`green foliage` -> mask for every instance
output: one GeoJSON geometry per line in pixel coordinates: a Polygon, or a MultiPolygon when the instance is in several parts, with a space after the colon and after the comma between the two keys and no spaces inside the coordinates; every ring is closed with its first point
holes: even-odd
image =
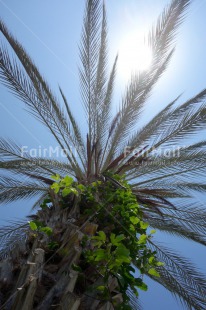
{"type": "Polygon", "coordinates": [[[81,267],[76,265],[77,264],[72,264],[72,269],[79,272],[83,272],[82,271],[81,267]]]}
{"type": "Polygon", "coordinates": [[[48,248],[51,250],[56,250],[59,246],[59,244],[57,242],[53,241],[52,241],[48,243],[48,248]]]}
{"type": "Polygon", "coordinates": [[[46,226],[47,227],[42,227],[41,226],[40,231],[43,232],[49,236],[52,234],[52,229],[50,227],[46,226]]]}
{"type": "Polygon", "coordinates": [[[31,230],[36,231],[38,228],[35,222],[31,221],[30,223],[29,221],[29,225],[31,229],[31,230]]]}
{"type": "MultiPolygon", "coordinates": [[[[155,254],[147,246],[147,242],[155,232],[155,230],[147,231],[149,224],[143,221],[142,213],[136,199],[129,185],[123,177],[109,173],[104,175],[105,182],[98,180],[87,185],[79,184],[73,181],[72,177],[59,178],[59,176],[55,176],[56,181],[51,187],[55,192],[63,196],[78,192],[82,201],[81,212],[83,216],[88,216],[96,211],[95,217],[99,230],[93,237],[85,236],[82,242],[84,262],[94,267],[102,277],[102,285],[93,288],[103,297],[109,299],[108,280],[111,276],[116,278],[123,297],[124,303],[128,302],[127,292],[129,288],[138,296],[138,289],[146,291],[147,287],[143,280],[144,274],[149,274],[156,277],[160,277],[156,267],[164,265],[157,261],[155,254]],[[139,269],[139,275],[137,276],[134,268],[132,266],[133,262],[139,269]],[[87,202],[85,208],[83,202],[87,202]]],[[[73,266],[73,269],[78,271],[82,270],[80,266],[73,266]]]]}
{"type": "Polygon", "coordinates": [[[58,174],[54,175],[51,178],[55,180],[56,182],[51,185],[51,190],[52,188],[57,195],[60,191],[63,197],[65,197],[72,193],[76,195],[78,195],[78,190],[74,187],[72,186],[74,182],[73,178],[68,176],[63,177],[62,180],[58,174]]]}
{"type": "Polygon", "coordinates": [[[53,231],[51,230],[53,229],[47,226],[43,226],[45,225],[41,222],[36,220],[37,221],[31,221],[30,220],[29,225],[31,229],[31,230],[39,232],[43,232],[44,233],[48,236],[51,236],[53,231]]]}
{"type": "Polygon", "coordinates": [[[155,276],[160,277],[159,273],[153,268],[150,268],[148,271],[149,274],[155,276]]]}

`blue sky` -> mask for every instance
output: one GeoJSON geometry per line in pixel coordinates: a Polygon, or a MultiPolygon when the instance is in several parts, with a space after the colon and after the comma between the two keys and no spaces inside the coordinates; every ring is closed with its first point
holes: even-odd
{"type": "MultiPolygon", "coordinates": [[[[80,36],[85,0],[72,1],[64,0],[60,1],[42,0],[31,1],[25,0],[18,1],[14,0],[0,0],[0,14],[10,29],[23,44],[53,88],[58,92],[58,84],[62,87],[68,98],[72,108],[84,130],[86,125],[81,108],[78,79],[78,44],[80,36]]],[[[206,0],[195,0],[191,5],[185,22],[180,28],[176,41],[177,46],[175,55],[166,73],[153,91],[153,95],[150,99],[141,122],[149,119],[179,94],[183,92],[182,100],[188,98],[204,88],[206,84],[206,38],[205,34],[206,24],[206,0]]],[[[106,0],[109,25],[109,36],[110,64],[114,58],[122,42],[127,35],[139,29],[147,31],[168,1],[164,0],[106,0]]],[[[55,145],[55,142],[44,127],[34,119],[24,110],[24,106],[0,85],[0,128],[2,137],[14,139],[17,143],[33,147],[55,145]]],[[[173,310],[184,309],[167,292],[156,284],[149,287],[149,292],[141,294],[145,310],[173,310]]],[[[178,240],[161,234],[158,239],[176,248],[183,253],[193,258],[197,264],[203,266],[205,253],[201,246],[192,244],[183,240],[178,240]]],[[[24,201],[11,206],[2,206],[0,210],[0,219],[8,219],[23,216],[29,212],[31,203],[24,201]]],[[[117,107],[125,87],[124,74],[119,72],[113,104],[117,107]]]]}

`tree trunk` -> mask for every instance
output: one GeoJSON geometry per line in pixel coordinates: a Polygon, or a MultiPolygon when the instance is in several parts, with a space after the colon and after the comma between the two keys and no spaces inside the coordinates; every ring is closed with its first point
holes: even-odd
{"type": "MultiPolygon", "coordinates": [[[[96,292],[87,292],[88,287],[96,283],[101,283],[101,277],[97,278],[94,275],[94,270],[89,265],[86,277],[79,272],[74,270],[73,266],[78,265],[81,259],[82,251],[81,243],[82,239],[85,235],[90,236],[95,234],[98,226],[94,223],[80,221],[72,208],[61,209],[56,206],[56,208],[52,207],[45,210],[40,210],[35,217],[43,222],[48,226],[52,228],[52,239],[59,244],[58,249],[52,250],[48,248],[49,237],[46,234],[34,231],[30,231],[27,238],[24,251],[19,250],[18,256],[11,254],[9,259],[4,260],[0,264],[0,309],[5,310],[28,310],[32,309],[41,310],[53,309],[64,310],[88,310],[94,309],[109,310],[114,309],[111,302],[104,300],[98,300],[96,292]]],[[[114,290],[117,285],[111,280],[111,290],[114,290]]]]}

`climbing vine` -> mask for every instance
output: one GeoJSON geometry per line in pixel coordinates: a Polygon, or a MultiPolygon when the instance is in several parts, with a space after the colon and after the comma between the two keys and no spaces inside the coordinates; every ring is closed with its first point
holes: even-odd
{"type": "MultiPolygon", "coordinates": [[[[138,289],[146,291],[148,287],[144,281],[144,274],[149,274],[153,276],[160,277],[156,268],[164,264],[157,261],[155,253],[148,248],[147,243],[156,230],[149,230],[149,224],[142,219],[142,213],[130,186],[124,178],[117,175],[107,174],[102,176],[98,179],[90,184],[81,184],[74,181],[72,177],[68,176],[62,178],[58,175],[52,176],[52,178],[55,182],[50,186],[53,191],[60,199],[62,209],[67,206],[69,197],[78,197],[79,209],[79,213],[78,222],[91,221],[96,224],[98,228],[94,236],[85,234],[81,244],[83,250],[78,266],[73,265],[73,269],[77,271],[83,276],[86,268],[89,264],[93,269],[93,273],[101,279],[97,284],[91,285],[90,290],[95,290],[100,299],[111,301],[115,309],[130,309],[128,302],[128,290],[132,290],[135,295],[138,296],[138,289]],[[122,301],[116,301],[112,298],[109,286],[110,279],[115,279],[118,284],[118,288],[121,293],[122,301]],[[134,265],[139,268],[134,269],[134,265]]],[[[41,223],[35,222],[30,222],[30,228],[45,233],[50,237],[52,234],[52,230],[41,223]]],[[[46,199],[40,207],[46,208],[51,199],[46,199]]],[[[56,242],[50,239],[50,246],[56,242]]]]}

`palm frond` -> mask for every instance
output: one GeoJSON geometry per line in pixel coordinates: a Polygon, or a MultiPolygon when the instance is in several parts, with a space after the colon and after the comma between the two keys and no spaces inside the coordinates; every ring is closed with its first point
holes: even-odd
{"type": "Polygon", "coordinates": [[[95,117],[94,92],[96,85],[96,76],[98,64],[100,46],[100,42],[101,14],[102,10],[101,1],[97,0],[87,0],[83,27],[81,40],[80,51],[81,68],[79,69],[81,90],[82,98],[83,102],[87,115],[88,124],[89,130],[89,138],[92,143],[93,141],[93,133],[95,117]]]}
{"type": "Polygon", "coordinates": [[[149,43],[153,50],[155,50],[156,62],[159,63],[159,60],[166,55],[174,40],[178,27],[182,22],[184,18],[186,10],[190,3],[190,1],[184,0],[172,0],[170,4],[165,8],[163,12],[159,17],[157,21],[156,25],[149,34],[148,39],[149,43]]]}
{"type": "Polygon", "coordinates": [[[41,175],[46,177],[50,177],[50,176],[55,174],[59,174],[62,176],[69,174],[74,175],[71,166],[66,163],[61,162],[54,160],[47,159],[41,158],[34,158],[33,160],[29,160],[29,161],[25,160],[7,161],[0,162],[0,168],[8,171],[9,170],[17,174],[20,173],[24,174],[29,173],[34,173],[38,176],[41,175]]]}
{"type": "MultiPolygon", "coordinates": [[[[140,188],[146,184],[150,187],[152,186],[155,188],[159,187],[166,188],[171,186],[170,182],[172,177],[176,180],[172,182],[175,186],[175,188],[173,187],[174,192],[179,192],[183,188],[185,184],[185,189],[189,189],[189,185],[187,186],[190,182],[190,189],[194,184],[194,189],[198,191],[198,186],[196,186],[198,183],[197,176],[203,175],[206,168],[205,156],[206,152],[205,147],[205,141],[202,141],[183,148],[179,148],[178,150],[171,150],[171,152],[165,156],[160,154],[161,155],[149,155],[146,160],[139,164],[139,158],[136,158],[133,166],[126,167],[127,171],[127,179],[132,183],[132,187],[136,188],[140,188]],[[184,184],[181,182],[183,177],[185,177],[184,184]],[[138,179],[138,182],[135,181],[138,179]]],[[[204,187],[203,185],[201,191],[204,187]]]]}
{"type": "Polygon", "coordinates": [[[165,185],[167,186],[163,186],[162,183],[160,186],[156,186],[156,187],[148,185],[149,186],[143,187],[137,187],[133,189],[133,192],[137,195],[149,196],[154,197],[159,197],[162,199],[167,199],[182,198],[191,197],[191,195],[187,194],[186,194],[181,191],[176,192],[176,187],[168,184],[165,185]]]}
{"type": "Polygon", "coordinates": [[[46,176],[50,176],[57,173],[61,175],[64,175],[69,173],[73,175],[74,172],[71,166],[67,163],[61,162],[54,159],[36,158],[31,157],[28,152],[23,152],[22,148],[14,142],[9,140],[7,141],[4,139],[0,139],[0,168],[13,171],[15,173],[34,172],[34,170],[37,175],[41,174],[46,176]]]}
{"type": "Polygon", "coordinates": [[[141,113],[143,105],[146,102],[157,79],[157,77],[160,77],[166,68],[174,51],[173,51],[169,54],[166,59],[159,67],[157,72],[155,76],[152,80],[148,82],[147,79],[150,73],[139,73],[131,78],[131,82],[127,88],[125,97],[122,102],[121,108],[119,112],[119,116],[118,121],[111,140],[111,147],[109,152],[105,164],[105,168],[111,161],[112,155],[116,152],[118,147],[122,148],[125,140],[128,136],[128,134],[132,129],[138,118],[141,113]],[[139,85],[139,79],[142,85],[139,85]],[[141,75],[145,74],[145,76],[141,75]]]}
{"type": "Polygon", "coordinates": [[[143,105],[150,94],[152,89],[165,70],[172,56],[174,49],[169,48],[172,44],[177,28],[181,22],[186,9],[190,2],[191,1],[184,0],[186,1],[174,0],[159,18],[156,26],[149,36],[149,41],[153,50],[153,62],[149,71],[139,73],[132,77],[129,85],[127,88],[125,97],[123,99],[120,112],[121,116],[113,138],[112,149],[108,157],[107,163],[111,161],[111,154],[115,152],[117,147],[121,144],[133,126],[141,112],[143,105]]]}
{"type": "MultiPolygon", "coordinates": [[[[6,39],[9,43],[25,70],[25,71],[30,79],[39,96],[42,97],[45,102],[47,102],[47,107],[50,107],[51,112],[50,117],[52,113],[56,116],[56,120],[54,117],[52,118],[54,122],[60,128],[65,131],[64,134],[65,135],[66,131],[68,135],[67,120],[57,101],[50,88],[42,76],[26,51],[23,47],[11,34],[8,30],[3,21],[0,21],[0,29],[2,33],[6,39]],[[57,124],[57,120],[59,117],[59,123],[57,124]]],[[[63,134],[62,136],[63,140],[64,138],[63,134]]]]}
{"type": "Polygon", "coordinates": [[[128,303],[131,307],[131,309],[136,310],[141,310],[143,309],[142,306],[140,299],[135,296],[133,292],[131,292],[133,291],[129,289],[127,293],[128,297],[129,297],[129,301],[128,303]]]}
{"type": "Polygon", "coordinates": [[[94,109],[94,129],[93,127],[94,135],[94,141],[99,141],[101,136],[100,131],[101,126],[100,125],[102,114],[104,107],[104,103],[106,92],[106,86],[107,78],[106,74],[107,58],[107,25],[106,16],[105,5],[103,4],[102,20],[101,31],[101,35],[99,51],[97,67],[96,72],[95,87],[93,93],[94,91],[94,103],[93,101],[94,109]]]}
{"type": "Polygon", "coordinates": [[[29,111],[49,129],[66,155],[69,161],[78,171],[80,174],[80,170],[74,156],[67,151],[72,147],[68,144],[68,140],[72,142],[72,138],[68,129],[68,126],[66,118],[60,106],[55,97],[52,93],[49,87],[40,74],[33,62],[27,54],[25,50],[17,40],[13,38],[2,21],[0,21],[0,29],[3,34],[12,47],[24,69],[23,71],[15,60],[11,61],[7,49],[2,47],[0,49],[0,78],[2,81],[18,98],[23,100],[29,109],[29,111]]]}
{"type": "Polygon", "coordinates": [[[193,201],[191,198],[188,198],[184,200],[175,199],[178,201],[174,202],[177,206],[176,210],[177,216],[179,216],[181,220],[182,216],[185,220],[189,219],[188,220],[192,219],[195,222],[202,224],[206,224],[206,212],[204,208],[204,202],[198,201],[194,198],[193,197],[193,201]]]}
{"type": "Polygon", "coordinates": [[[139,159],[137,158],[133,166],[128,167],[124,169],[127,175],[127,180],[131,181],[136,177],[140,178],[149,174],[163,174],[163,173],[167,174],[169,168],[177,165],[177,169],[181,169],[183,166],[190,165],[190,168],[192,165],[196,166],[200,163],[205,164],[205,151],[206,141],[202,141],[197,143],[184,147],[176,149],[171,149],[169,153],[165,155],[153,155],[149,154],[144,161],[139,164],[139,159]]]}
{"type": "MultiPolygon", "coordinates": [[[[116,68],[117,64],[118,56],[116,56],[108,82],[107,87],[105,98],[103,106],[102,113],[100,120],[100,124],[99,128],[100,132],[100,144],[104,149],[101,155],[100,165],[99,169],[101,170],[102,169],[103,171],[103,167],[105,156],[108,150],[109,142],[109,141],[111,137],[112,130],[111,130],[113,126],[113,122],[112,121],[111,126],[109,125],[109,121],[111,117],[111,107],[112,97],[114,89],[114,85],[116,74],[116,68]],[[108,131],[108,127],[110,127],[109,133],[108,131]]],[[[118,118],[119,114],[119,112],[115,118],[116,121],[118,118]]]]}
{"type": "MultiPolygon", "coordinates": [[[[116,73],[117,66],[118,56],[116,56],[110,75],[107,85],[106,84],[106,89],[104,101],[102,109],[101,117],[99,120],[101,125],[99,126],[100,134],[100,139],[105,140],[106,135],[109,124],[109,121],[111,117],[111,108],[112,98],[114,90],[114,88],[116,73]]],[[[103,143],[100,144],[103,145],[103,143]]]]}
{"type": "Polygon", "coordinates": [[[77,151],[82,164],[85,169],[84,161],[86,160],[85,142],[84,144],[84,142],[78,125],[72,113],[67,100],[61,88],[59,88],[60,90],[61,95],[63,99],[66,109],[72,127],[74,140],[73,143],[77,151]]]}
{"type": "Polygon", "coordinates": [[[86,12],[84,21],[84,25],[82,33],[82,40],[80,48],[80,56],[81,62],[80,75],[81,89],[84,106],[87,114],[89,130],[87,144],[90,140],[92,153],[92,161],[91,172],[97,174],[100,172],[100,168],[103,163],[108,144],[108,140],[105,142],[106,135],[105,134],[109,125],[111,106],[111,100],[113,92],[116,71],[117,57],[116,58],[111,72],[109,77],[107,77],[107,26],[105,6],[101,6],[100,1],[87,1],[86,12]],[[102,22],[99,21],[102,14],[102,22]]]}
{"type": "Polygon", "coordinates": [[[163,213],[162,212],[162,217],[156,215],[156,213],[153,217],[152,214],[148,212],[145,217],[152,227],[159,230],[172,235],[177,236],[191,240],[201,244],[206,245],[206,241],[205,234],[206,223],[202,223],[194,222],[192,219],[178,218],[178,215],[170,215],[163,213]]]}
{"type": "Polygon", "coordinates": [[[155,242],[149,240],[149,246],[151,250],[157,252],[157,256],[159,260],[165,263],[165,266],[157,268],[160,274],[160,278],[150,276],[154,280],[160,283],[174,295],[189,309],[195,309],[200,310],[204,309],[205,304],[206,288],[206,280],[204,276],[195,268],[189,260],[182,257],[175,253],[171,250],[155,242]]]}
{"type": "Polygon", "coordinates": [[[46,192],[48,192],[48,186],[47,186],[42,182],[32,182],[27,180],[28,178],[23,181],[16,180],[12,178],[6,177],[1,177],[0,180],[0,203],[7,203],[19,200],[20,199],[28,199],[37,195],[40,195],[46,192]]]}
{"type": "MultiPolygon", "coordinates": [[[[177,108],[173,109],[174,110],[168,109],[167,111],[163,110],[162,117],[160,113],[147,125],[140,131],[136,133],[134,137],[129,142],[132,147],[144,145],[146,143],[151,143],[151,148],[150,152],[159,147],[163,145],[168,146],[174,145],[178,141],[184,139],[193,135],[198,130],[204,128],[206,103],[205,100],[206,94],[206,90],[203,91],[177,108]]],[[[147,155],[150,153],[147,151],[147,155]]]]}
{"type": "Polygon", "coordinates": [[[10,221],[10,225],[5,225],[0,228],[0,250],[1,248],[0,255],[0,261],[6,258],[10,253],[10,252],[13,248],[17,246],[20,247],[22,243],[23,245],[27,235],[26,234],[28,230],[28,223],[24,220],[20,220],[16,221],[10,221]]]}
{"type": "MultiPolygon", "coordinates": [[[[177,181],[179,180],[179,176],[184,176],[189,179],[196,177],[204,176],[205,174],[206,164],[204,163],[192,162],[190,166],[188,167],[189,166],[182,167],[182,171],[181,167],[177,165],[173,165],[173,166],[168,168],[168,173],[166,174],[161,172],[160,170],[157,176],[149,176],[151,178],[147,178],[148,176],[145,177],[148,179],[146,179],[133,184],[132,185],[133,187],[140,186],[151,183],[150,184],[154,186],[154,187],[161,184],[164,188],[167,181],[168,185],[172,180],[172,179],[177,181]]],[[[176,186],[176,189],[178,189],[178,186],[176,186]]]]}
{"type": "Polygon", "coordinates": [[[177,97],[171,102],[162,110],[148,123],[142,128],[140,129],[135,133],[132,136],[127,142],[127,145],[130,147],[138,147],[138,148],[150,142],[158,129],[160,124],[166,119],[169,113],[172,109],[176,102],[179,100],[180,96],[180,95],[177,97]]]}
{"type": "Polygon", "coordinates": [[[25,151],[24,157],[22,154],[22,148],[15,143],[15,142],[10,140],[6,140],[2,138],[0,138],[0,158],[5,160],[9,160],[26,159],[24,160],[28,159],[28,155],[25,151]]]}
{"type": "MultiPolygon", "coordinates": [[[[141,207],[145,221],[149,222],[151,226],[167,233],[175,235],[195,241],[204,245],[206,245],[205,231],[206,225],[206,213],[204,209],[204,206],[199,203],[192,201],[191,197],[185,198],[178,198],[172,198],[172,205],[161,203],[161,200],[156,200],[156,209],[150,201],[145,199],[145,203],[141,207]],[[160,212],[158,212],[157,207],[159,208],[160,212]]],[[[143,198],[141,204],[144,201],[143,198]]]]}
{"type": "Polygon", "coordinates": [[[171,146],[172,144],[176,143],[180,140],[185,139],[185,138],[194,136],[194,133],[204,128],[205,120],[205,114],[206,108],[205,101],[200,107],[198,110],[194,109],[189,111],[183,115],[179,115],[178,119],[174,120],[173,124],[170,122],[170,118],[168,118],[167,123],[164,129],[162,127],[162,132],[156,137],[154,147],[155,148],[159,147],[161,145],[166,144],[171,146]]]}

